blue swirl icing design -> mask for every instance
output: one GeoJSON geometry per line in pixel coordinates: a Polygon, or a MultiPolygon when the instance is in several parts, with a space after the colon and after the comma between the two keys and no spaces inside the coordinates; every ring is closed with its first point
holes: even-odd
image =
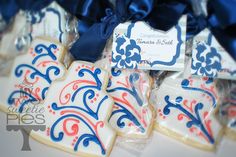
{"type": "MultiPolygon", "coordinates": [[[[54,44],[50,44],[48,47],[43,44],[37,44],[39,45],[35,46],[35,52],[37,55],[32,61],[32,65],[26,64],[21,64],[16,67],[14,73],[17,78],[19,78],[23,77],[24,70],[27,69],[31,72],[29,76],[31,79],[35,79],[37,75],[38,77],[46,82],[48,86],[44,87],[41,92],[41,98],[44,99],[49,85],[51,84],[52,80],[50,76],[50,74],[54,74],[52,75],[57,76],[60,74],[60,68],[59,68],[55,66],[51,66],[46,69],[45,73],[41,72],[41,71],[34,67],[38,60],[44,57],[48,57],[52,60],[57,60],[57,57],[52,53],[52,49],[56,49],[58,47],[54,44]]],[[[19,111],[20,113],[22,112],[25,105],[38,101],[40,101],[35,98],[28,90],[27,92],[23,90],[15,90],[17,91],[13,91],[9,96],[7,101],[9,105],[13,105],[15,103],[15,99],[21,95],[29,96],[28,97],[28,99],[24,99],[22,103],[21,103],[19,107],[19,111]]]]}
{"type": "MultiPolygon", "coordinates": [[[[175,98],[175,103],[173,103],[169,100],[170,98],[169,94],[168,96],[167,94],[164,99],[167,104],[164,108],[163,111],[163,112],[165,115],[169,115],[171,111],[170,112],[170,108],[174,108],[180,111],[184,114],[190,119],[186,124],[187,127],[190,128],[194,125],[199,128],[209,141],[209,142],[213,144],[215,141],[213,135],[210,134],[210,133],[205,127],[199,114],[199,111],[205,106],[201,103],[197,103],[194,108],[194,114],[191,113],[183,107],[182,103],[183,99],[184,98],[180,96],[175,98]]],[[[189,87],[190,83],[188,79],[184,79],[181,83],[181,87],[186,90],[200,92],[206,94],[211,97],[212,101],[212,105],[215,109],[216,105],[216,99],[214,95],[210,92],[200,88],[194,87],[189,87]]],[[[212,83],[213,80],[212,79],[208,79],[207,81],[206,79],[206,84],[208,84],[212,83]]]]}
{"type": "MultiPolygon", "coordinates": [[[[210,92],[200,88],[193,87],[189,87],[189,80],[188,79],[184,79],[181,84],[182,88],[186,90],[198,91],[206,94],[210,96],[212,100],[212,105],[215,109],[216,105],[216,99],[214,95],[210,92]]],[[[209,83],[209,80],[205,81],[208,83],[209,83]]],[[[211,79],[210,80],[211,82],[211,79]]]]}
{"type": "Polygon", "coordinates": [[[59,131],[58,136],[54,136],[55,128],[62,120],[67,118],[69,117],[73,117],[83,122],[86,126],[90,130],[92,134],[84,134],[80,136],[76,143],[74,147],[74,151],[77,151],[78,149],[79,144],[83,141],[83,145],[86,147],[88,147],[90,141],[95,143],[100,146],[102,155],[103,154],[106,154],[106,150],[103,148],[101,143],[96,135],[94,131],[91,127],[81,116],[73,114],[70,114],[63,116],[56,120],[56,121],[52,126],[50,132],[50,136],[52,140],[58,142],[62,140],[64,136],[64,133],[59,131]]]}
{"type": "MultiPolygon", "coordinates": [[[[127,92],[133,96],[136,100],[140,107],[141,106],[143,105],[143,101],[142,100],[138,94],[134,85],[135,84],[133,83],[139,79],[139,75],[138,73],[134,73],[134,74],[129,76],[129,81],[131,85],[131,89],[128,89],[124,87],[118,87],[110,89],[107,89],[108,94],[109,93],[119,91],[123,91],[127,92]]],[[[117,72],[120,74],[118,75],[113,75],[114,73],[113,71],[112,75],[114,76],[118,76],[122,73],[121,72],[117,72]]],[[[109,88],[112,84],[112,83],[108,85],[110,85],[109,88]]]]}
{"type": "Polygon", "coordinates": [[[122,114],[124,115],[122,115],[118,118],[116,123],[118,127],[123,128],[125,127],[125,123],[121,120],[127,119],[133,122],[133,125],[134,123],[137,127],[138,125],[138,127],[143,134],[145,131],[144,127],[143,127],[135,116],[128,110],[122,105],[116,102],[115,101],[115,105],[120,107],[122,109],[120,109],[113,111],[110,117],[109,122],[111,118],[116,114],[124,113],[122,114]]]}
{"type": "Polygon", "coordinates": [[[20,77],[22,76],[23,72],[22,68],[23,69],[32,69],[30,70],[35,71],[31,73],[30,76],[31,79],[35,79],[36,76],[38,76],[42,78],[49,84],[51,84],[52,81],[49,74],[52,72],[50,71],[55,71],[52,73],[56,76],[60,74],[60,70],[59,68],[55,66],[50,66],[52,67],[47,68],[46,73],[44,74],[32,66],[31,66],[27,64],[22,64],[18,66],[15,70],[15,76],[19,78],[20,77]]]}
{"type": "MultiPolygon", "coordinates": [[[[100,91],[102,86],[102,82],[100,80],[98,76],[101,72],[101,69],[96,68],[93,73],[91,70],[85,69],[81,69],[78,73],[79,78],[80,78],[84,77],[85,73],[86,73],[92,76],[96,82],[96,85],[83,85],[74,90],[71,97],[70,98],[70,104],[59,106],[54,101],[51,105],[52,109],[55,111],[68,111],[68,109],[72,109],[72,111],[77,111],[87,117],[87,116],[97,120],[97,125],[100,121],[98,122],[99,119],[98,114],[102,105],[106,103],[104,102],[109,99],[108,95],[106,95],[100,100],[96,106],[96,111],[93,111],[88,104],[87,101],[93,99],[96,91],[100,91]],[[82,103],[74,100],[77,100],[75,99],[78,94],[83,95],[83,99],[82,104],[84,105],[78,104],[72,104],[75,103],[82,103]]],[[[74,151],[77,151],[80,144],[82,143],[84,147],[88,147],[90,142],[94,142],[95,143],[99,146],[101,150],[101,154],[106,154],[106,151],[98,137],[98,136],[95,132],[94,128],[89,124],[88,120],[79,114],[72,114],[69,110],[69,113],[65,115],[62,116],[54,122],[51,128],[50,132],[50,136],[53,141],[58,142],[62,141],[64,136],[65,136],[65,133],[61,131],[55,135],[55,128],[57,127],[61,127],[60,123],[64,120],[68,118],[74,118],[78,120],[84,124],[88,129],[90,133],[81,134],[76,142],[74,146],[74,151]]]]}
{"type": "Polygon", "coordinates": [[[171,111],[170,112],[170,108],[174,108],[180,111],[185,114],[185,115],[189,117],[190,120],[186,123],[187,128],[191,128],[194,125],[199,128],[202,132],[207,138],[211,144],[215,143],[214,137],[212,137],[205,127],[199,114],[199,109],[200,111],[203,107],[203,104],[201,103],[197,103],[195,106],[194,111],[195,115],[190,113],[190,112],[185,109],[181,103],[183,99],[181,96],[177,97],[175,100],[175,104],[174,104],[168,99],[170,98],[169,95],[166,95],[165,98],[165,102],[168,104],[164,107],[163,112],[165,115],[169,115],[171,111]]]}
{"type": "Polygon", "coordinates": [[[51,58],[52,60],[56,60],[57,59],[55,55],[53,54],[52,49],[56,49],[58,47],[54,44],[52,44],[48,47],[42,44],[38,44],[35,48],[35,53],[38,54],[34,59],[33,58],[32,64],[35,64],[39,58],[41,58],[45,56],[47,56],[51,58]],[[44,52],[46,52],[42,50],[46,50],[47,53],[42,53],[44,52]]]}
{"type": "MultiPolygon", "coordinates": [[[[126,108],[124,106],[121,102],[115,102],[115,105],[119,107],[121,109],[113,110],[113,111],[110,117],[109,122],[114,115],[119,114],[123,114],[118,118],[116,123],[119,128],[123,128],[125,127],[125,123],[123,121],[124,119],[128,119],[130,121],[136,126],[137,126],[143,134],[145,131],[145,129],[140,123],[133,113],[132,113],[126,108]]],[[[112,83],[111,79],[106,92],[111,93],[119,91],[126,92],[134,98],[139,106],[143,106],[143,102],[135,88],[134,83],[135,81],[139,80],[139,76],[140,77],[138,73],[135,73],[129,76],[129,80],[131,87],[131,89],[127,89],[129,88],[118,86],[120,87],[111,88],[112,84],[112,83]]],[[[119,70],[112,69],[111,73],[113,77],[117,77],[121,75],[122,72],[119,70]]]]}

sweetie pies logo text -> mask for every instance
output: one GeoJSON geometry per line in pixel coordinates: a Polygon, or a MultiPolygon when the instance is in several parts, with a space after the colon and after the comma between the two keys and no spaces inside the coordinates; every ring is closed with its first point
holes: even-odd
{"type": "Polygon", "coordinates": [[[41,100],[31,101],[30,101],[28,96],[27,95],[31,94],[34,89],[34,87],[28,84],[24,84],[26,83],[24,81],[23,83],[18,85],[20,88],[21,93],[20,91],[19,97],[14,98],[14,104],[8,107],[7,117],[6,118],[7,122],[6,123],[6,127],[7,131],[21,131],[21,132],[23,136],[23,145],[21,149],[23,151],[30,151],[31,149],[29,143],[29,137],[31,130],[38,131],[40,130],[43,131],[46,129],[45,120],[45,116],[44,114],[45,110],[43,106],[41,104],[41,100]],[[21,105],[24,104],[24,106],[21,105]]]}

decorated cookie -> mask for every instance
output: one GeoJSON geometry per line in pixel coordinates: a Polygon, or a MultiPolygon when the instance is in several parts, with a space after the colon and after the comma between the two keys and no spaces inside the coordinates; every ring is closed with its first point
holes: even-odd
{"type": "Polygon", "coordinates": [[[96,63],[101,66],[107,70],[110,71],[109,76],[109,81],[107,89],[108,94],[113,98],[114,102],[113,110],[110,118],[109,122],[113,128],[117,131],[118,135],[128,137],[143,138],[147,138],[150,134],[154,121],[154,115],[155,115],[149,102],[149,95],[151,88],[151,80],[149,76],[146,72],[138,70],[134,70],[124,69],[120,70],[116,69],[111,69],[109,62],[110,55],[108,53],[104,53],[104,58],[96,63]]]}
{"type": "Polygon", "coordinates": [[[81,62],[73,62],[63,80],[57,81],[54,82],[49,89],[47,96],[43,105],[45,108],[45,120],[46,130],[43,132],[32,132],[32,137],[44,143],[75,154],[81,156],[96,156],[98,157],[109,156],[111,150],[116,136],[115,131],[108,125],[108,119],[112,111],[113,101],[108,95],[105,90],[106,90],[108,79],[107,73],[103,70],[94,66],[95,65],[85,62],[81,62]]]}
{"type": "Polygon", "coordinates": [[[57,79],[63,76],[65,71],[64,65],[60,63],[62,61],[65,49],[62,45],[56,42],[41,38],[36,38],[26,54],[19,56],[15,58],[11,72],[9,77],[0,77],[0,88],[5,90],[0,94],[0,109],[7,112],[10,106],[16,108],[20,112],[24,111],[24,106],[31,104],[36,104],[40,103],[45,99],[48,89],[51,84],[53,80],[57,79]]]}
{"type": "Polygon", "coordinates": [[[211,79],[207,78],[190,78],[184,79],[180,77],[175,78],[167,77],[163,82],[160,87],[156,92],[157,117],[156,122],[155,128],[162,133],[177,139],[189,145],[204,149],[205,150],[214,150],[216,144],[219,139],[221,132],[222,127],[218,121],[215,117],[215,113],[218,105],[219,92],[217,91],[215,82],[211,79]]]}
{"type": "Polygon", "coordinates": [[[220,107],[219,117],[222,122],[226,125],[226,135],[232,139],[236,140],[236,87],[235,87],[231,89],[230,93],[225,99],[223,103],[220,107]]]}
{"type": "Polygon", "coordinates": [[[115,103],[113,109],[109,122],[116,130],[121,136],[136,137],[147,137],[152,129],[153,123],[154,113],[153,113],[149,104],[149,94],[151,89],[150,84],[149,76],[145,72],[136,70],[118,70],[112,69],[109,83],[107,88],[107,92],[111,95],[115,103]]]}

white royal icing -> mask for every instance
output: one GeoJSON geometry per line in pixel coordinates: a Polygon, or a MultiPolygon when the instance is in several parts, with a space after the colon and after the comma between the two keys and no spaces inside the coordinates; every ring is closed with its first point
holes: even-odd
{"type": "Polygon", "coordinates": [[[108,156],[110,152],[114,142],[116,134],[114,130],[109,127],[108,121],[113,105],[113,100],[108,95],[105,90],[108,76],[106,72],[86,62],[78,62],[80,61],[72,63],[65,78],[62,80],[54,82],[49,89],[48,94],[43,105],[46,109],[45,113],[46,125],[46,130],[42,132],[33,132],[33,136],[43,139],[46,142],[52,143],[58,146],[58,147],[82,156],[108,156]]]}
{"type": "Polygon", "coordinates": [[[150,106],[149,101],[150,87],[151,81],[147,73],[143,71],[138,70],[120,69],[121,70],[116,69],[112,69],[109,63],[110,57],[109,53],[104,53],[103,59],[99,60],[96,64],[100,66],[109,71],[109,81],[107,89],[108,94],[113,98],[114,102],[113,110],[109,122],[111,125],[117,132],[120,136],[133,137],[146,137],[149,135],[152,128],[154,114],[151,109],[151,104],[150,106]]]}
{"type": "Polygon", "coordinates": [[[112,69],[111,72],[109,84],[107,90],[114,100],[115,104],[114,104],[112,113],[109,122],[112,126],[119,133],[124,136],[133,136],[146,137],[150,134],[150,129],[152,129],[153,117],[154,115],[151,109],[149,104],[150,82],[148,75],[144,72],[137,70],[124,70],[112,69]]]}
{"type": "Polygon", "coordinates": [[[4,110],[10,107],[14,107],[18,109],[21,113],[26,105],[30,104],[37,104],[43,101],[46,96],[49,87],[53,80],[57,79],[63,76],[65,71],[64,65],[59,62],[63,59],[64,51],[64,47],[60,44],[44,39],[38,38],[34,40],[34,41],[26,54],[16,57],[12,67],[12,69],[9,77],[0,77],[0,87],[5,90],[0,96],[0,108],[4,110]]]}
{"type": "Polygon", "coordinates": [[[163,127],[182,136],[184,141],[188,139],[197,143],[211,147],[215,144],[218,136],[222,127],[216,119],[215,114],[216,109],[219,95],[215,84],[211,79],[207,78],[192,78],[190,77],[186,79],[180,78],[173,78],[169,77],[165,79],[156,93],[157,111],[157,117],[156,122],[159,127],[163,127]]]}

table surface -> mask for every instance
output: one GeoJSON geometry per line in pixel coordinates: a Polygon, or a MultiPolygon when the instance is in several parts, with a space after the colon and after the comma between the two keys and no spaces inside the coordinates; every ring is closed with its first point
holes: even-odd
{"type": "MultiPolygon", "coordinates": [[[[145,148],[140,152],[131,151],[130,149],[123,149],[120,145],[116,143],[111,153],[110,157],[119,157],[123,156],[132,157],[156,157],[160,156],[169,157],[200,157],[198,156],[205,157],[236,157],[236,142],[226,138],[223,138],[222,142],[219,144],[217,152],[208,152],[193,148],[189,146],[183,144],[177,141],[159,133],[154,131],[152,137],[145,146],[145,148]]],[[[13,157],[17,156],[19,157],[44,156],[51,157],[49,156],[66,157],[74,157],[76,156],[50,147],[42,144],[30,138],[29,144],[30,142],[31,151],[21,151],[22,143],[23,143],[23,139],[22,135],[20,131],[6,131],[6,114],[0,112],[0,146],[1,157],[13,157]]]]}

